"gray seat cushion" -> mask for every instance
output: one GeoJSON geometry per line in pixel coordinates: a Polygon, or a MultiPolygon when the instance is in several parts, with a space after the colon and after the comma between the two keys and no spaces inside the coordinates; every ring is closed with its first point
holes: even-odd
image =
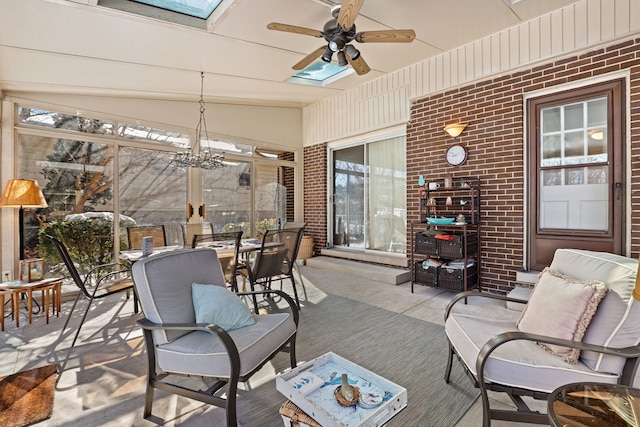
{"type": "MultiPolygon", "coordinates": [[[[228,355],[221,341],[215,336],[203,331],[195,331],[182,336],[170,342],[157,347],[157,357],[158,365],[163,371],[221,378],[228,378],[230,372],[228,355]]],[[[257,367],[277,348],[283,345],[297,331],[292,315],[288,313],[279,313],[266,315],[254,316],[257,321],[255,325],[233,330],[228,332],[238,348],[240,356],[240,377],[250,373],[257,367]]]]}
{"type": "MultiPolygon", "coordinates": [[[[518,340],[503,344],[494,352],[485,366],[485,379],[491,382],[545,392],[551,392],[558,386],[574,382],[592,382],[617,383],[618,375],[597,372],[580,362],[575,365],[568,364],[539,346],[534,341],[518,340]]],[[[514,322],[509,320],[493,320],[475,316],[453,313],[446,321],[445,330],[449,340],[471,372],[476,375],[476,361],[481,348],[493,337],[503,332],[519,332],[514,322]]]]}

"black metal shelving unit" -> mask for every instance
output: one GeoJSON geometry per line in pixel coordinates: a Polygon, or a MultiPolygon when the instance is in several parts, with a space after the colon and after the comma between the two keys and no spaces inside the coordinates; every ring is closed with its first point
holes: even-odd
{"type": "Polygon", "coordinates": [[[446,289],[454,291],[464,291],[476,288],[481,290],[480,187],[480,180],[476,177],[457,177],[450,180],[450,186],[445,187],[445,179],[436,179],[425,184],[425,188],[420,195],[420,221],[411,223],[411,292],[414,293],[414,284],[446,289]],[[464,224],[454,223],[445,225],[428,223],[427,218],[439,217],[458,218],[462,214],[465,219],[464,224]],[[447,264],[453,261],[464,264],[462,268],[453,268],[447,264]]]}

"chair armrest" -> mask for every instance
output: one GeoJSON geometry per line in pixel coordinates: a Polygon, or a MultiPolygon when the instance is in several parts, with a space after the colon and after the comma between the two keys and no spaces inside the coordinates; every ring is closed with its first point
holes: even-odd
{"type": "Polygon", "coordinates": [[[130,271],[130,269],[128,265],[119,262],[115,262],[113,263],[103,264],[92,267],[87,274],[88,275],[92,274],[109,269],[114,269],[117,267],[122,267],[122,269],[116,270],[112,272],[107,272],[106,274],[110,273],[119,272],[123,272],[130,271]]]}
{"type": "Polygon", "coordinates": [[[288,294],[283,291],[275,289],[269,289],[265,290],[246,292],[239,292],[235,295],[241,296],[262,295],[271,294],[275,294],[283,298],[288,304],[290,308],[293,315],[296,328],[299,323],[299,311],[295,302],[288,294]]]}
{"type": "Polygon", "coordinates": [[[484,367],[492,352],[505,343],[516,340],[525,340],[539,342],[601,353],[611,355],[623,357],[627,359],[638,359],[640,356],[640,346],[635,346],[620,348],[615,348],[557,338],[541,335],[517,331],[512,332],[506,332],[498,335],[489,340],[480,350],[476,362],[476,370],[478,377],[478,382],[484,383],[484,367]]]}
{"type": "Polygon", "coordinates": [[[114,263],[103,264],[92,267],[85,276],[84,281],[85,288],[94,286],[99,287],[104,281],[113,277],[114,276],[123,274],[129,277],[131,272],[131,267],[121,263],[116,262],[114,263]]]}
{"type": "Polygon", "coordinates": [[[239,353],[235,343],[226,330],[215,324],[197,323],[155,323],[150,321],[149,319],[144,318],[137,321],[137,322],[145,331],[145,336],[152,340],[150,331],[157,330],[194,331],[203,331],[218,337],[222,342],[226,349],[229,355],[229,358],[232,362],[237,360],[239,365],[239,353]]]}
{"type": "Polygon", "coordinates": [[[444,318],[446,322],[449,316],[451,311],[456,303],[463,299],[470,297],[479,297],[492,299],[501,300],[508,302],[512,302],[526,304],[528,303],[528,300],[521,299],[517,298],[509,297],[505,295],[489,293],[477,291],[467,291],[456,294],[453,298],[448,304],[446,308],[444,318]]]}

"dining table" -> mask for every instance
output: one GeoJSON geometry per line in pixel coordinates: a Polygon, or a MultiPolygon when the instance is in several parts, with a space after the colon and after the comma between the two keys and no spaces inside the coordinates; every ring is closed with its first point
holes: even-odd
{"type": "MultiPolygon", "coordinates": [[[[144,256],[142,249],[128,250],[120,251],[120,259],[128,261],[132,263],[149,256],[174,250],[191,248],[190,246],[176,245],[170,245],[168,246],[154,247],[152,253],[144,256]]],[[[204,242],[199,244],[196,248],[210,248],[215,249],[219,256],[233,256],[233,242],[216,241],[214,242],[204,242]]],[[[238,250],[239,254],[247,256],[252,252],[262,249],[262,240],[256,238],[242,239],[238,250]]],[[[266,242],[265,247],[273,248],[283,246],[283,243],[275,242],[266,242]]]]}

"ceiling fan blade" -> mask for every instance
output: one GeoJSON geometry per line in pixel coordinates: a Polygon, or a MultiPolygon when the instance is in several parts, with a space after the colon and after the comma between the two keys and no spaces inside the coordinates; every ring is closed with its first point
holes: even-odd
{"type": "Polygon", "coordinates": [[[346,30],[350,29],[354,24],[357,16],[365,0],[343,0],[340,9],[337,19],[337,24],[341,27],[346,30]]]}
{"type": "Polygon", "coordinates": [[[267,29],[274,30],[312,36],[317,37],[323,37],[323,32],[318,30],[286,24],[272,22],[267,25],[267,29]]]}
{"type": "Polygon", "coordinates": [[[292,68],[295,70],[301,70],[305,68],[324,53],[326,46],[323,46],[315,50],[293,66],[292,68]]]}
{"type": "Polygon", "coordinates": [[[414,30],[381,30],[379,31],[368,31],[360,32],[355,35],[355,40],[360,43],[371,42],[394,42],[407,43],[412,42],[415,38],[415,34],[414,30]]]}
{"type": "Polygon", "coordinates": [[[349,62],[358,75],[363,75],[369,72],[370,71],[370,67],[368,65],[362,57],[362,55],[359,55],[356,59],[352,59],[349,55],[346,55],[346,57],[349,62]]]}

